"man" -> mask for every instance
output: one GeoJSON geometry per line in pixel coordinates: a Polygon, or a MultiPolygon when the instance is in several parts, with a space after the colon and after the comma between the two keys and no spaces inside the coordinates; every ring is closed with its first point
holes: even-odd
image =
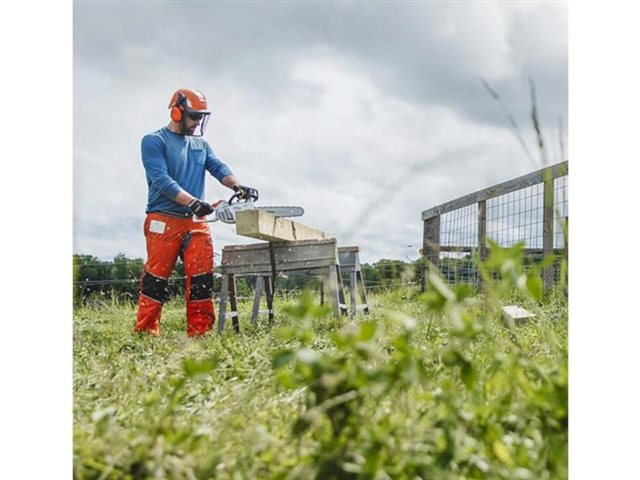
{"type": "Polygon", "coordinates": [[[238,193],[240,200],[257,194],[257,190],[241,185],[226,164],[220,161],[208,143],[202,137],[210,114],[205,96],[197,90],[182,88],[174,92],[169,105],[171,122],[165,127],[143,137],[141,144],[142,161],[145,169],[148,186],[148,199],[144,232],[146,240],[147,258],[142,275],[137,317],[134,330],[158,336],[160,332],[160,319],[162,306],[168,297],[168,280],[179,255],[183,259],[186,278],[187,332],[189,336],[201,335],[212,328],[215,318],[212,295],[213,285],[213,246],[207,222],[194,222],[193,216],[202,217],[212,213],[214,208],[203,200],[205,172],[208,172],[222,184],[238,193]]]}

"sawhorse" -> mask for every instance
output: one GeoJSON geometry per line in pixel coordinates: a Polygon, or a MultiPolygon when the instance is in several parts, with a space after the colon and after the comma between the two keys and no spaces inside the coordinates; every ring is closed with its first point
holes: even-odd
{"type": "MultiPolygon", "coordinates": [[[[350,246],[348,247],[339,247],[338,250],[340,273],[349,273],[349,285],[351,305],[350,311],[351,313],[351,318],[355,317],[357,310],[362,309],[365,314],[370,314],[359,258],[360,247],[356,246],[350,246]],[[359,289],[361,305],[357,305],[357,295],[359,289]]],[[[323,301],[324,295],[323,286],[321,283],[321,302],[323,301]]]]}
{"type": "Polygon", "coordinates": [[[351,316],[354,317],[358,308],[361,308],[365,314],[369,314],[369,308],[359,258],[359,252],[360,250],[358,246],[350,246],[348,247],[339,247],[338,250],[340,269],[342,273],[349,273],[349,283],[351,302],[351,316]],[[360,290],[361,305],[359,307],[356,303],[357,290],[360,290]]]}
{"type": "Polygon", "coordinates": [[[235,331],[239,333],[239,322],[235,280],[236,276],[256,276],[256,285],[252,313],[252,323],[256,322],[258,314],[263,312],[259,309],[262,292],[266,292],[269,320],[273,321],[274,311],[273,304],[275,276],[279,273],[301,273],[328,278],[330,296],[335,317],[347,314],[335,239],[317,240],[287,241],[227,246],[223,248],[221,261],[222,285],[218,323],[218,332],[221,333],[224,328],[226,317],[232,317],[235,331]],[[227,299],[232,309],[227,312],[227,299]]]}

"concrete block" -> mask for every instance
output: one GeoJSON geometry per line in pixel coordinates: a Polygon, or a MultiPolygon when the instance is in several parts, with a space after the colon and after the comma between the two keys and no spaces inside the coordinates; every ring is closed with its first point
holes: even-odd
{"type": "Polygon", "coordinates": [[[535,314],[532,313],[523,308],[516,305],[508,305],[502,307],[503,314],[509,319],[515,323],[521,323],[530,319],[535,318],[535,314]]]}

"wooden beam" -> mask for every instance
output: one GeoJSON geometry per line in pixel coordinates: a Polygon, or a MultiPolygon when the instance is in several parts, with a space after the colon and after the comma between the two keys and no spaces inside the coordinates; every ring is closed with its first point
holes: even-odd
{"type": "MultiPolygon", "coordinates": [[[[469,253],[479,249],[478,247],[472,246],[462,246],[442,245],[439,247],[441,252],[469,253]]],[[[523,252],[526,254],[544,254],[544,248],[523,248],[523,252]]],[[[553,251],[554,254],[560,254],[564,252],[566,248],[554,248],[553,251]]]]}
{"type": "Polygon", "coordinates": [[[241,211],[236,214],[236,234],[246,236],[252,238],[270,241],[287,241],[310,240],[318,240],[334,238],[334,236],[320,230],[293,221],[286,218],[277,217],[273,214],[262,210],[256,209],[241,211]]]}

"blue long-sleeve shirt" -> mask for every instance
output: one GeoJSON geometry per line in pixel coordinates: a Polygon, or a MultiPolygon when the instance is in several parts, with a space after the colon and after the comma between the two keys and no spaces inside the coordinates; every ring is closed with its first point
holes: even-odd
{"type": "Polygon", "coordinates": [[[165,212],[181,214],[190,214],[190,209],[186,206],[180,205],[175,200],[178,193],[182,188],[196,198],[203,199],[205,175],[205,169],[220,182],[225,176],[233,174],[228,166],[218,159],[210,145],[203,138],[176,134],[165,127],[143,137],[141,144],[142,161],[145,169],[148,186],[148,201],[146,212],[165,212]]]}

